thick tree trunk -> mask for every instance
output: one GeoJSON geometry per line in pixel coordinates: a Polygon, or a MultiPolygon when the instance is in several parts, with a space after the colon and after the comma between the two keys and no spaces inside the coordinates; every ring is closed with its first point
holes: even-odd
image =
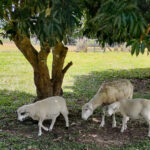
{"type": "Polygon", "coordinates": [[[53,52],[53,59],[52,70],[52,74],[53,90],[53,95],[61,95],[62,90],[61,89],[62,84],[64,76],[66,72],[72,64],[72,62],[68,63],[64,69],[63,70],[64,62],[68,49],[67,47],[63,47],[65,46],[61,43],[59,43],[54,47],[53,52]]]}
{"type": "Polygon", "coordinates": [[[14,38],[13,40],[18,48],[29,62],[32,66],[34,71],[34,81],[36,88],[37,96],[37,100],[39,100],[48,97],[53,96],[53,85],[50,79],[49,71],[47,65],[47,58],[50,51],[50,49],[46,44],[42,47],[41,48],[40,52],[37,52],[35,48],[32,45],[30,41],[30,39],[23,35],[17,34],[14,38]]]}
{"type": "Polygon", "coordinates": [[[34,68],[34,80],[36,87],[37,95],[37,99],[41,99],[46,98],[52,96],[53,96],[53,85],[50,79],[49,71],[48,69],[47,62],[47,58],[50,51],[50,48],[49,47],[45,45],[45,46],[41,48],[41,50],[38,55],[38,56],[37,60],[38,58],[37,64],[34,68]]]}
{"type": "Polygon", "coordinates": [[[72,64],[72,62],[68,63],[65,68],[63,68],[64,62],[68,49],[67,47],[64,47],[62,43],[58,43],[53,50],[53,56],[52,75],[52,79],[50,79],[49,71],[48,69],[47,62],[47,58],[50,52],[50,48],[46,43],[43,47],[42,45],[41,48],[40,52],[36,51],[36,50],[32,45],[30,41],[30,39],[23,35],[17,34],[16,35],[13,39],[13,40],[18,48],[29,62],[32,66],[34,71],[34,81],[36,88],[37,96],[37,100],[39,100],[52,96],[57,95],[61,95],[62,93],[62,89],[61,89],[64,76],[66,72],[72,64]]]}

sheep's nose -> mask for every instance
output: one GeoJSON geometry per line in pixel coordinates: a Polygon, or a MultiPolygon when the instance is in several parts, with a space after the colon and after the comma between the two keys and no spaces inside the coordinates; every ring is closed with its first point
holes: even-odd
{"type": "Polygon", "coordinates": [[[18,117],[19,122],[20,121],[23,121],[23,119],[18,117]]]}
{"type": "Polygon", "coordinates": [[[80,117],[84,120],[86,120],[88,119],[84,116],[80,117]]]}

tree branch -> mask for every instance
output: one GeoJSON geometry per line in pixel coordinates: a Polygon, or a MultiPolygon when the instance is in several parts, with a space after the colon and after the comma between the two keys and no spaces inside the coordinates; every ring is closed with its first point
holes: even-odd
{"type": "Polygon", "coordinates": [[[44,42],[43,46],[40,42],[41,50],[42,52],[43,50],[47,53],[49,54],[51,49],[51,48],[48,43],[44,42]]]}
{"type": "MultiPolygon", "coordinates": [[[[149,24],[145,32],[146,37],[149,33],[150,31],[150,26],[149,24]]],[[[143,33],[140,38],[140,41],[142,41],[144,37],[143,33]]]]}
{"type": "Polygon", "coordinates": [[[72,61],[68,63],[62,71],[63,74],[65,74],[69,68],[73,65],[72,61]]]}
{"type": "Polygon", "coordinates": [[[32,45],[29,38],[28,38],[24,35],[22,35],[18,33],[13,37],[13,40],[15,44],[18,48],[23,54],[32,66],[35,67],[37,66],[38,57],[38,53],[34,47],[32,45]]]}

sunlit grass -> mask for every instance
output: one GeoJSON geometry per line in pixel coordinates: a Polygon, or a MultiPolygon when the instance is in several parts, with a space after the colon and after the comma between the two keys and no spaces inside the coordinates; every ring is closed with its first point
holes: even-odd
{"type": "MultiPolygon", "coordinates": [[[[65,64],[65,65],[72,60],[73,64],[66,74],[64,79],[63,88],[64,92],[74,92],[72,88],[78,77],[85,75],[88,79],[88,76],[93,72],[97,72],[96,78],[100,79],[99,80],[97,84],[101,85],[100,84],[102,80],[106,80],[110,78],[115,78],[116,73],[113,75],[112,73],[108,75],[103,72],[110,70],[117,71],[118,71],[118,74],[125,78],[125,77],[129,78],[128,74],[125,74],[120,71],[123,70],[127,70],[138,68],[149,68],[150,64],[150,56],[144,55],[139,55],[138,57],[134,56],[131,56],[131,54],[126,52],[117,52],[95,53],[83,53],[69,52],[66,59],[65,64]]],[[[2,47],[1,45],[0,50],[0,81],[1,79],[0,86],[0,90],[6,89],[12,91],[16,90],[24,92],[29,93],[35,96],[36,94],[33,78],[33,70],[31,66],[20,52],[14,47],[14,51],[8,52],[9,48],[10,50],[10,45],[8,44],[9,45],[2,47]]],[[[130,72],[130,77],[145,77],[149,75],[148,73],[143,74],[139,69],[138,73],[134,71],[130,72]]],[[[51,73],[52,60],[52,56],[50,53],[48,60],[48,66],[51,73]]],[[[95,79],[94,75],[93,77],[92,75],[93,80],[95,79]]],[[[94,81],[90,84],[94,84],[95,82],[94,81]]],[[[90,82],[92,81],[91,79],[90,82]]]]}

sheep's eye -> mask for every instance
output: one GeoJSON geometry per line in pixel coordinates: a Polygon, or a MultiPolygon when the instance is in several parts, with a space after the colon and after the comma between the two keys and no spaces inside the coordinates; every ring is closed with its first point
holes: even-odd
{"type": "Polygon", "coordinates": [[[25,115],[25,112],[22,112],[21,115],[25,115]]]}

